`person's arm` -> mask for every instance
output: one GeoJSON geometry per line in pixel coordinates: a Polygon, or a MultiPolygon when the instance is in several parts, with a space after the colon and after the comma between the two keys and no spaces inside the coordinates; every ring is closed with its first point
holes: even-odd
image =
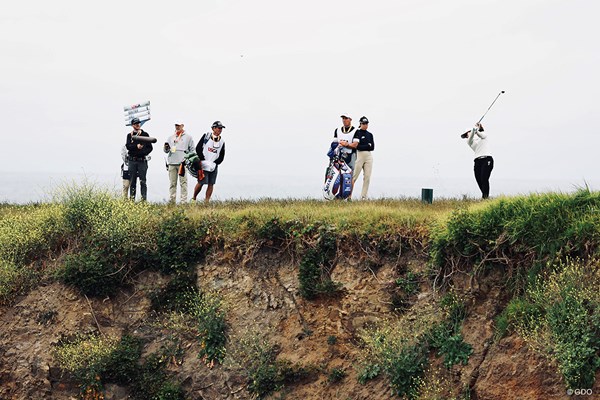
{"type": "Polygon", "coordinates": [[[199,141],[196,146],[196,153],[200,159],[200,160],[204,160],[203,148],[204,144],[205,135],[203,135],[199,141]]]}
{"type": "Polygon", "coordinates": [[[222,148],[219,156],[216,161],[215,159],[215,164],[220,165],[223,160],[224,160],[225,152],[225,143],[223,143],[222,146],[222,148]]]}
{"type": "Polygon", "coordinates": [[[372,134],[370,134],[370,143],[369,143],[371,146],[371,150],[373,151],[375,149],[374,138],[372,134]]]}
{"type": "Polygon", "coordinates": [[[358,132],[358,129],[356,129],[352,139],[352,142],[348,142],[345,147],[353,149],[356,149],[359,145],[360,140],[358,132]]]}
{"type": "Polygon", "coordinates": [[[471,147],[473,147],[474,140],[477,129],[473,127],[468,136],[468,145],[471,147]]]}
{"type": "MultiPolygon", "coordinates": [[[[153,150],[153,146],[152,144],[148,142],[143,144],[141,150],[141,155],[146,156],[150,154],[153,150]]],[[[143,131],[142,130],[141,136],[149,137],[149,135],[147,132],[143,131]]]]}
{"type": "Polygon", "coordinates": [[[195,148],[195,146],[193,138],[190,137],[189,144],[187,150],[188,153],[194,152],[195,148]]]}
{"type": "Polygon", "coordinates": [[[482,139],[486,139],[487,138],[487,134],[485,132],[481,132],[477,130],[475,133],[482,139]]]}
{"type": "Polygon", "coordinates": [[[135,143],[131,140],[132,134],[133,133],[129,133],[127,136],[125,145],[128,151],[135,151],[137,148],[137,143],[135,143]]]}

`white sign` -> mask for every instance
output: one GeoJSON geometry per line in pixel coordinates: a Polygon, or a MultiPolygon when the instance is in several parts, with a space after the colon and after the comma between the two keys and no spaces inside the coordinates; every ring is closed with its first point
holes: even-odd
{"type": "Polygon", "coordinates": [[[141,124],[146,122],[151,119],[150,112],[150,101],[142,103],[128,106],[124,106],[124,115],[126,126],[131,126],[131,120],[135,118],[139,119],[141,124]]]}

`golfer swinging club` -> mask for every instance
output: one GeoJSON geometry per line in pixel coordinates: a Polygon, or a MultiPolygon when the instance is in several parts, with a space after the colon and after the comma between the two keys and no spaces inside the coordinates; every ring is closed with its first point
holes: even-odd
{"type": "Polygon", "coordinates": [[[494,165],[494,161],[491,154],[487,136],[482,125],[478,121],[473,129],[462,134],[460,137],[468,139],[468,144],[473,150],[475,154],[474,165],[474,172],[477,183],[482,193],[482,198],[486,200],[489,196],[490,185],[489,187],[489,179],[494,165]]]}

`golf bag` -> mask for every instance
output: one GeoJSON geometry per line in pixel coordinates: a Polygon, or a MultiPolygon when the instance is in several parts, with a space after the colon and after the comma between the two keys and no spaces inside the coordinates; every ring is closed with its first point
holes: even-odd
{"type": "Polygon", "coordinates": [[[331,146],[328,156],[330,157],[330,162],[328,167],[327,167],[323,189],[324,198],[328,200],[339,199],[346,199],[350,197],[352,193],[352,170],[345,162],[339,149],[338,144],[334,142],[331,146]]]}
{"type": "Polygon", "coordinates": [[[201,165],[201,161],[198,155],[194,152],[189,152],[184,156],[184,160],[180,167],[179,175],[183,176],[184,174],[183,168],[185,167],[187,169],[191,176],[198,179],[198,182],[204,178],[204,173],[201,165]]]}

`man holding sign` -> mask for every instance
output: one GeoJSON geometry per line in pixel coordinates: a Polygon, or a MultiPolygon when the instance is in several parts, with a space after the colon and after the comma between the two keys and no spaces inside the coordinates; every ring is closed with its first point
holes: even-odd
{"type": "Polygon", "coordinates": [[[147,172],[149,155],[153,149],[151,142],[138,140],[141,137],[149,137],[148,133],[141,129],[141,121],[137,118],[133,118],[130,123],[134,130],[127,135],[126,143],[126,147],[128,151],[129,171],[131,179],[130,188],[130,199],[135,201],[137,180],[139,178],[140,182],[141,200],[147,201],[147,191],[146,176],[147,172]]]}

